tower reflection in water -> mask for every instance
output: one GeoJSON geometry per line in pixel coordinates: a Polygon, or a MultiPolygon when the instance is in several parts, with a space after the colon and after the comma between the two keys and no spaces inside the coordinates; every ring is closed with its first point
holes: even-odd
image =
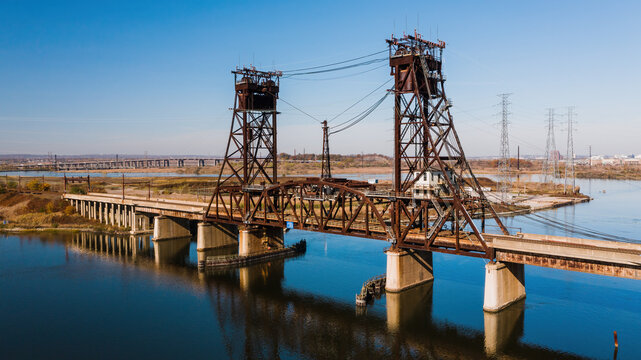
{"type": "Polygon", "coordinates": [[[198,271],[196,259],[189,260],[191,238],[152,242],[149,236],[124,236],[78,233],[71,239],[72,248],[101,255],[151,271],[171,281],[179,280],[190,284],[198,293],[208,296],[214,319],[225,344],[225,358],[267,358],[280,357],[283,353],[310,358],[452,358],[478,358],[493,357],[506,351],[513,356],[528,358],[576,358],[569,355],[520,343],[524,325],[524,307],[522,302],[498,313],[484,313],[484,331],[460,327],[432,320],[432,299],[434,291],[434,281],[400,293],[385,294],[385,314],[357,315],[353,304],[320,297],[283,286],[285,278],[285,259],[251,266],[221,271],[198,271]]]}

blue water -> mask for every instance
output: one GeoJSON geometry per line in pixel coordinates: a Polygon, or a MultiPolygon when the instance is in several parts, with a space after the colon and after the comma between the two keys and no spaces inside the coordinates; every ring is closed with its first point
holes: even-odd
{"type": "MultiPolygon", "coordinates": [[[[291,230],[285,237],[288,244],[305,237],[308,247],[306,254],[297,258],[223,272],[199,273],[196,267],[195,243],[191,242],[173,258],[156,259],[154,243],[132,255],[131,251],[112,254],[78,242],[79,235],[62,234],[8,235],[0,239],[0,358],[184,358],[193,356],[226,359],[249,358],[310,358],[331,359],[356,358],[483,358],[487,357],[544,358],[592,358],[609,359],[613,357],[613,330],[619,334],[618,359],[641,359],[641,281],[526,266],[526,301],[493,318],[482,311],[485,260],[434,253],[435,281],[395,298],[382,296],[361,315],[355,310],[354,297],[364,280],[385,272],[385,242],[291,230]],[[504,325],[498,333],[491,330],[492,320],[504,325]]],[[[546,216],[582,224],[612,234],[638,239],[641,182],[594,180],[581,180],[578,185],[594,198],[592,202],[545,212],[546,216]]],[[[529,232],[562,234],[559,230],[518,217],[507,220],[508,224],[529,232]]]]}

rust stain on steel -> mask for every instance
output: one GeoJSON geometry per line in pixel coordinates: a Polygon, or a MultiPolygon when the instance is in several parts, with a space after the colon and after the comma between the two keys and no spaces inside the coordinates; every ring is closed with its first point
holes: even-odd
{"type": "Polygon", "coordinates": [[[496,259],[500,261],[511,262],[537,266],[582,272],[610,276],[627,278],[641,280],[641,267],[631,267],[614,264],[602,263],[576,259],[571,259],[549,256],[541,256],[496,250],[496,259]]]}

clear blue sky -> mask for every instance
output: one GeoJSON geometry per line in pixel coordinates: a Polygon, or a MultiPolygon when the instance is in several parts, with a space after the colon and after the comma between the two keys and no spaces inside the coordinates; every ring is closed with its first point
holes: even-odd
{"type": "MultiPolygon", "coordinates": [[[[582,155],[592,143],[594,153],[641,153],[641,40],[640,1],[420,1],[414,2],[370,1],[355,3],[344,1],[305,2],[235,1],[0,1],[0,153],[36,153],[81,154],[85,153],[224,154],[233,101],[233,79],[229,71],[241,64],[283,70],[329,63],[382,50],[389,35],[415,30],[448,43],[445,54],[446,89],[454,104],[455,123],[468,156],[498,155],[498,93],[513,92],[511,152],[520,144],[522,154],[541,154],[545,145],[545,107],[555,107],[561,114],[569,104],[577,107],[575,149],[582,155]]],[[[320,119],[333,116],[390,78],[387,66],[359,75],[333,80],[327,78],[356,73],[378,65],[315,76],[319,81],[282,79],[281,97],[320,119]]],[[[375,152],[391,154],[392,104],[390,97],[369,119],[330,139],[333,153],[375,152]]],[[[279,152],[320,152],[321,130],[318,124],[281,101],[279,125],[279,152]]],[[[558,150],[565,152],[564,116],[558,116],[556,139],[558,150]]],[[[348,118],[376,100],[374,95],[336,121],[348,118]]]]}

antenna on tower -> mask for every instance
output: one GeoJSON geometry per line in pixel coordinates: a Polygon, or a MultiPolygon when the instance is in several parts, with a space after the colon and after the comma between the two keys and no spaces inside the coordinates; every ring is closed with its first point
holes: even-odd
{"type": "Polygon", "coordinates": [[[329,140],[328,138],[329,134],[327,122],[325,119],[322,123],[323,135],[323,146],[322,161],[322,165],[321,178],[325,179],[327,178],[331,178],[330,157],[329,144],[329,140]]]}
{"type": "Polygon", "coordinates": [[[575,167],[574,160],[573,137],[573,129],[574,106],[569,106],[567,114],[567,151],[565,165],[565,174],[564,189],[564,193],[567,193],[569,185],[572,193],[576,192],[575,191],[575,167]]]}
{"type": "Polygon", "coordinates": [[[554,122],[555,114],[553,108],[548,108],[548,123],[547,128],[548,130],[546,146],[546,155],[543,168],[544,178],[544,183],[554,182],[557,174],[558,164],[558,154],[556,148],[554,133],[554,122]]]}
{"type": "Polygon", "coordinates": [[[508,203],[508,191],[511,190],[510,163],[509,141],[508,130],[508,123],[509,125],[508,117],[509,113],[508,108],[510,104],[509,97],[512,93],[497,94],[501,99],[501,104],[502,109],[501,114],[501,143],[500,148],[499,171],[499,183],[498,190],[500,191],[502,203],[508,203]]]}

